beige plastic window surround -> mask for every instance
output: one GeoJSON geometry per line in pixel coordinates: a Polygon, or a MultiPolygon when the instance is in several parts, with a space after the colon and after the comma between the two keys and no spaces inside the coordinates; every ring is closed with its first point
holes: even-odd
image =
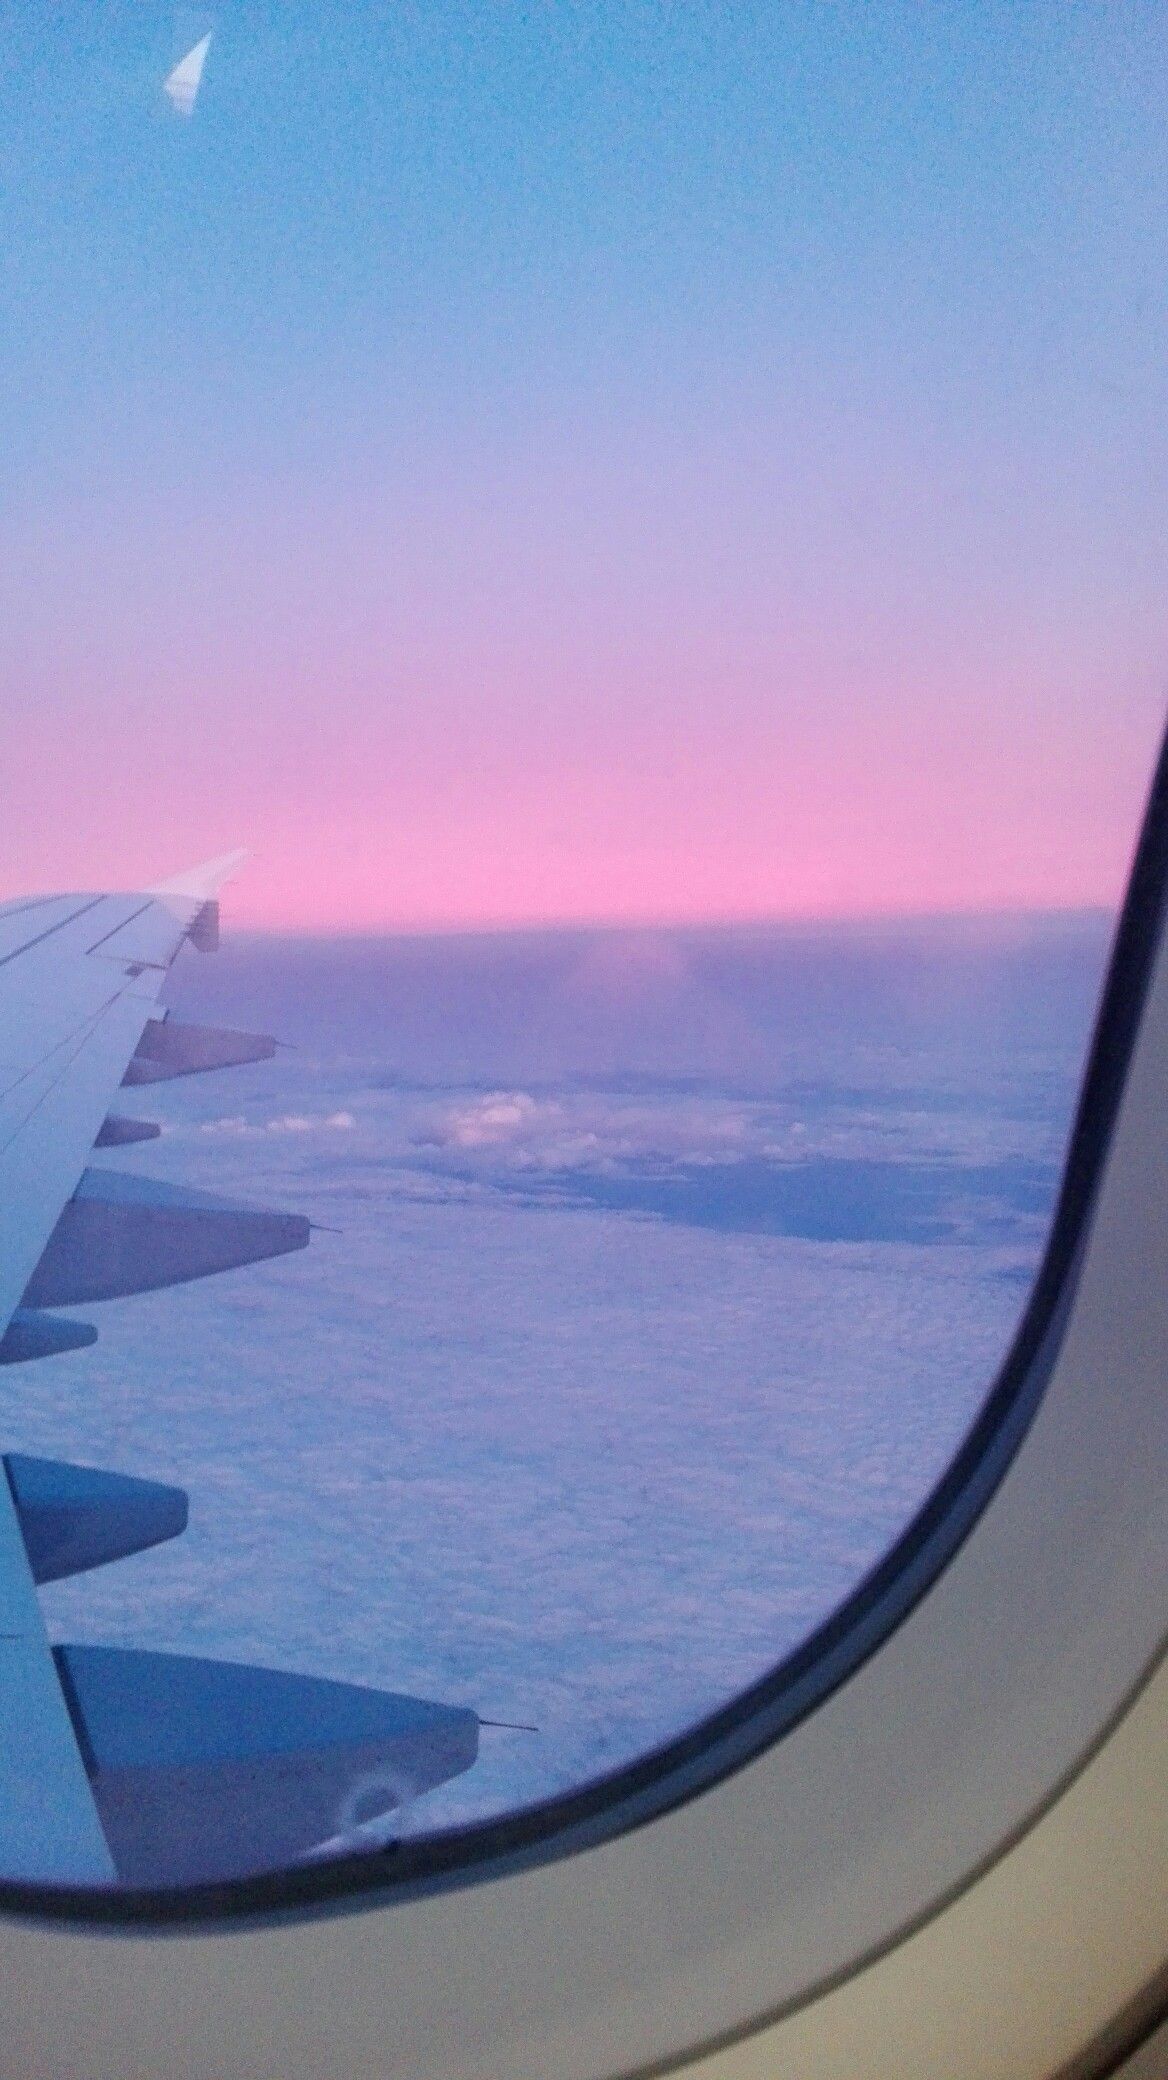
{"type": "Polygon", "coordinates": [[[417,2080],[580,2080],[683,2069],[734,2080],[756,2073],[987,2076],[1067,2070],[1141,1995],[1168,1955],[1168,1803],[1162,1795],[1168,1728],[1165,1585],[1168,1578],[1168,1134],[1168,957],[1158,951],[1088,1232],[1073,1303],[1046,1393],[1010,1469],[962,1548],[886,1643],[781,1742],[689,1803],[596,1848],[432,1896],[254,1926],[102,1931],[7,1922],[0,1930],[6,2061],[29,2080],[117,2080],[166,2072],[173,2080],[417,2076],[417,2080]]]}

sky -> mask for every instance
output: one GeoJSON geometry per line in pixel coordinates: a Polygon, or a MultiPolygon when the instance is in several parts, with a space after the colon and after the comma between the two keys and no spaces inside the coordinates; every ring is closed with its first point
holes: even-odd
{"type": "Polygon", "coordinates": [[[572,921],[718,920],[1111,904],[1119,895],[1164,714],[1168,656],[1168,133],[1162,120],[1168,19],[1159,5],[826,6],[676,3],[232,0],[202,14],[149,0],[0,1],[0,751],[9,780],[0,827],[0,896],[61,887],[137,886],[241,843],[254,855],[229,912],[247,926],[358,932],[572,921]],[[171,66],[209,26],[213,42],[189,119],[162,92],[171,66]]]}

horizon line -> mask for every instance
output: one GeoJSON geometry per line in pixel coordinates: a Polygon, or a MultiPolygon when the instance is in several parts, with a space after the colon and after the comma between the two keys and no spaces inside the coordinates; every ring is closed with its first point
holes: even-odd
{"type": "Polygon", "coordinates": [[[244,933],[272,938],[407,939],[672,932],[719,932],[756,930],[873,929],[911,925],[1018,923],[1029,921],[1107,920],[1118,916],[1120,904],[1098,901],[1072,903],[1018,903],[971,907],[916,907],[900,909],[725,913],[709,917],[674,913],[625,917],[608,915],[457,919],[366,923],[263,922],[231,917],[224,920],[234,937],[244,933]]]}

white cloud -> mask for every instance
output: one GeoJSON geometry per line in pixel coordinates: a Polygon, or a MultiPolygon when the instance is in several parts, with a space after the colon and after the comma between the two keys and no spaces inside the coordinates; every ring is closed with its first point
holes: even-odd
{"type": "Polygon", "coordinates": [[[271,1118],[263,1123],[250,1122],[242,1115],[228,1116],[202,1123],[201,1133],[236,1138],[259,1138],[269,1135],[307,1134],[324,1131],[349,1131],[356,1126],[355,1116],[350,1112],[341,1110],[325,1115],[288,1113],[271,1118]]]}
{"type": "Polygon", "coordinates": [[[787,1134],[777,1126],[772,1108],[750,1107],[712,1098],[671,1098],[658,1101],[631,1100],[603,1093],[574,1093],[561,1099],[537,1098],[524,1091],[494,1091],[430,1111],[413,1137],[415,1146],[438,1156],[482,1161],[491,1168],[530,1171],[597,1170],[630,1162],[720,1162],[755,1155],[786,1153],[787,1134]]]}

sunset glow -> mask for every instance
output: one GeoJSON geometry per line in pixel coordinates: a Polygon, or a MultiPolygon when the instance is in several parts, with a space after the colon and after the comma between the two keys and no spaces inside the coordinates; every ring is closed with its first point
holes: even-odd
{"type": "Polygon", "coordinates": [[[1165,370],[1155,349],[1168,279],[1168,153],[1157,95],[1166,30],[1155,11],[1050,16],[989,7],[975,17],[750,11],[575,8],[533,23],[445,5],[423,19],[356,5],[330,44],[318,14],[271,4],[222,8],[192,120],[160,119],[165,9],[118,8],[89,44],[19,24],[1,85],[3,270],[21,315],[0,356],[0,696],[6,764],[21,777],[0,827],[0,890],[140,883],[239,842],[254,854],[232,910],[246,924],[352,931],[566,920],[706,919],[1110,903],[1121,885],[1162,719],[1168,639],[1165,370]]]}

